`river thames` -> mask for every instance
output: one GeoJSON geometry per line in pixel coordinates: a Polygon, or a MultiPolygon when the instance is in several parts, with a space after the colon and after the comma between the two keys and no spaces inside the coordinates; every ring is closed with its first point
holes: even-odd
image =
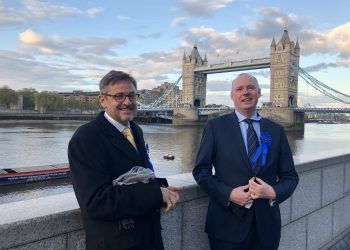
{"type": "MultiPolygon", "coordinates": [[[[67,155],[67,145],[74,131],[85,122],[79,121],[0,121],[0,168],[10,168],[54,164],[68,162],[67,155]]],[[[203,127],[197,126],[174,127],[168,124],[140,124],[144,132],[145,141],[150,145],[150,156],[158,176],[165,176],[192,171],[203,127]],[[163,159],[164,155],[169,153],[175,156],[174,160],[163,159]]],[[[328,124],[306,123],[304,132],[286,132],[296,163],[343,154],[350,152],[350,124],[328,124]]],[[[10,186],[0,188],[0,203],[4,203],[22,199],[28,199],[40,196],[73,191],[68,179],[51,182],[45,182],[34,184],[21,184],[16,187],[16,191],[10,186]]]]}

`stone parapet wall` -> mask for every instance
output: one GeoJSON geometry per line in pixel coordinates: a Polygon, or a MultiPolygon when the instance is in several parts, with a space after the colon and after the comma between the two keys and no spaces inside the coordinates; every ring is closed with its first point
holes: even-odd
{"type": "MultiPolygon", "coordinates": [[[[350,230],[350,154],[305,163],[297,164],[296,168],[300,176],[300,182],[292,197],[281,204],[282,230],[280,249],[326,249],[344,236],[350,230]]],[[[0,205],[0,249],[84,249],[84,234],[80,217],[80,212],[74,194],[70,192],[46,197],[0,205]]],[[[180,204],[171,212],[162,215],[163,232],[165,248],[173,250],[184,249],[209,249],[208,242],[204,229],[204,225],[208,200],[207,195],[197,186],[190,173],[168,176],[169,184],[183,187],[180,204]]]]}

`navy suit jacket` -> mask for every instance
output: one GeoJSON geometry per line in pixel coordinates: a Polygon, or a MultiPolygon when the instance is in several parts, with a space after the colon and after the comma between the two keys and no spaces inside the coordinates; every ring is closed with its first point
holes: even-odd
{"type": "Polygon", "coordinates": [[[271,135],[272,143],[268,150],[266,165],[260,169],[256,176],[260,178],[272,186],[276,193],[276,200],[274,206],[270,205],[269,200],[265,199],[258,199],[254,201],[254,205],[250,210],[233,203],[228,207],[230,193],[234,188],[248,184],[248,180],[252,178],[254,175],[250,168],[249,161],[236,114],[233,112],[229,114],[209,120],[205,126],[194,169],[193,175],[200,187],[208,193],[209,197],[209,202],[205,230],[209,237],[230,242],[242,242],[246,237],[249,231],[253,217],[255,214],[258,235],[262,244],[266,246],[275,246],[279,244],[281,225],[281,221],[280,212],[278,204],[290,197],[297,185],[298,181],[298,176],[295,170],[292,154],[283,128],[279,125],[265,118],[261,118],[260,123],[260,128],[261,132],[265,131],[271,135]],[[215,173],[211,170],[215,167],[215,173]],[[239,212],[244,209],[244,213],[239,212]]]}
{"type": "Polygon", "coordinates": [[[113,186],[112,181],[135,166],[150,167],[147,159],[142,130],[134,122],[130,122],[138,152],[131,144],[104,116],[102,111],[94,120],[81,126],[75,133],[69,142],[68,155],[73,186],[81,211],[86,237],[86,249],[123,249],[141,245],[155,244],[157,249],[163,249],[163,245],[160,230],[160,213],[159,208],[164,204],[159,184],[155,180],[147,184],[139,183],[133,185],[113,186]]]}

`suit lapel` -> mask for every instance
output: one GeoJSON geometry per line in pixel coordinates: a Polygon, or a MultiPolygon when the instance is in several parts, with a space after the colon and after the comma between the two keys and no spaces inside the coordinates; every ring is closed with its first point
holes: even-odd
{"type": "Polygon", "coordinates": [[[131,143],[129,142],[121,132],[117,131],[116,135],[111,139],[113,139],[112,141],[113,145],[119,149],[121,151],[132,159],[135,163],[139,164],[140,157],[138,153],[131,143]]]}
{"type": "Polygon", "coordinates": [[[230,123],[229,127],[233,127],[232,131],[230,128],[230,132],[231,130],[232,132],[231,136],[232,140],[237,142],[237,144],[239,152],[245,163],[245,166],[242,166],[246,169],[249,170],[251,169],[248,157],[241,130],[240,129],[239,122],[237,117],[234,111],[233,111],[229,117],[230,117],[230,123]]]}
{"type": "Polygon", "coordinates": [[[140,130],[134,122],[130,122],[130,125],[133,132],[135,142],[137,146],[138,150],[138,154],[141,159],[142,162],[144,167],[148,168],[148,162],[146,152],[145,143],[142,135],[140,130]]]}
{"type": "Polygon", "coordinates": [[[98,123],[101,127],[103,132],[109,137],[111,141],[113,146],[114,146],[124,153],[127,156],[135,162],[135,164],[140,164],[140,157],[138,153],[132,145],[123,134],[110,123],[104,116],[104,112],[101,112],[96,118],[98,123]]]}

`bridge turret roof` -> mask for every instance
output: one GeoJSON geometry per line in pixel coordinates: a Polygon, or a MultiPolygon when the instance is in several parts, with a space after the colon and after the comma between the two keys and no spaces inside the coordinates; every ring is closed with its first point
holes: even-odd
{"type": "Polygon", "coordinates": [[[200,59],[202,60],[197,48],[197,45],[195,44],[191,52],[191,58],[195,58],[200,59]]]}
{"type": "Polygon", "coordinates": [[[295,44],[295,49],[300,49],[299,42],[298,43],[298,39],[297,37],[296,46],[295,44]]]}
{"type": "Polygon", "coordinates": [[[273,37],[270,47],[275,47],[276,45],[275,38],[273,37]]]}
{"type": "Polygon", "coordinates": [[[280,40],[281,43],[284,44],[290,44],[290,40],[289,35],[287,29],[284,29],[284,32],[280,40]]]}

